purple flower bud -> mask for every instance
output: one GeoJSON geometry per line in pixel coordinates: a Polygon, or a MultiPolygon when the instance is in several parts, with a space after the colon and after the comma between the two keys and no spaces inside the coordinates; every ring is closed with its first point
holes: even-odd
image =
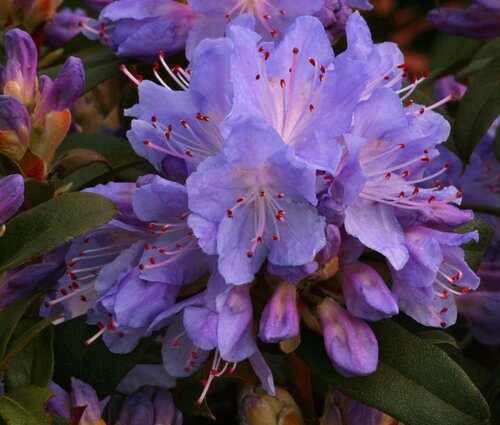
{"type": "Polygon", "coordinates": [[[366,264],[357,261],[351,264],[342,266],[340,270],[340,277],[342,282],[344,295],[348,311],[354,316],[362,319],[374,321],[393,316],[399,312],[398,308],[397,299],[387,286],[383,280],[375,270],[366,264]]]}
{"type": "Polygon", "coordinates": [[[80,33],[81,29],[81,23],[86,23],[90,18],[88,17],[83,9],[77,9],[73,10],[69,8],[64,8],[57,12],[53,20],[48,25],[46,28],[44,41],[47,46],[54,48],[59,48],[63,46],[74,37],[80,33]]]}
{"type": "Polygon", "coordinates": [[[0,179],[0,226],[16,213],[22,204],[24,199],[24,181],[21,175],[16,174],[0,179]]]}
{"type": "Polygon", "coordinates": [[[297,291],[295,285],[287,283],[280,283],[272,297],[264,309],[260,321],[259,337],[266,342],[277,342],[293,338],[299,334],[299,328],[300,320],[297,305],[297,291]]]}
{"type": "Polygon", "coordinates": [[[496,37],[500,35],[500,8],[497,2],[490,0],[481,0],[464,9],[444,8],[434,9],[429,12],[428,19],[431,25],[444,32],[449,34],[470,37],[482,40],[487,40],[496,37]]]}
{"type": "Polygon", "coordinates": [[[434,91],[433,95],[435,100],[438,101],[446,97],[452,92],[457,100],[461,99],[467,90],[466,86],[456,81],[454,77],[450,75],[450,76],[443,77],[437,80],[434,85],[434,91]]]}
{"type": "Polygon", "coordinates": [[[85,408],[79,423],[100,425],[104,425],[104,422],[101,418],[101,408],[98,397],[94,389],[89,385],[73,377],[71,380],[72,388],[71,395],[71,406],[73,409],[78,407],[85,408]]]}
{"type": "Polygon", "coordinates": [[[378,363],[378,344],[375,336],[372,330],[364,321],[353,316],[341,307],[337,302],[330,298],[326,298],[317,308],[316,312],[322,326],[325,348],[336,370],[345,377],[367,375],[375,371],[378,363]]]}
{"type": "Polygon", "coordinates": [[[31,121],[28,110],[19,100],[12,96],[0,95],[0,152],[5,154],[16,160],[20,160],[28,149],[31,141],[31,121]]]}
{"type": "Polygon", "coordinates": [[[36,75],[37,69],[38,55],[36,47],[30,35],[22,30],[16,29],[7,32],[5,38],[5,43],[7,62],[2,74],[2,86],[4,94],[13,96],[27,106],[33,102],[37,85],[37,79],[36,75]]]}

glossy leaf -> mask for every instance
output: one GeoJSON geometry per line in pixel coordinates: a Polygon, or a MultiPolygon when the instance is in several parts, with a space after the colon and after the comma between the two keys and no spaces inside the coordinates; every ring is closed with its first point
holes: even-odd
{"type": "Polygon", "coordinates": [[[90,193],[71,193],[49,201],[16,216],[8,224],[6,232],[0,240],[0,271],[7,270],[26,263],[76,237],[86,233],[105,224],[118,215],[118,211],[111,201],[101,196],[90,193]]]}
{"type": "Polygon", "coordinates": [[[379,364],[376,372],[366,377],[344,378],[335,371],[323,348],[322,337],[304,329],[302,335],[302,343],[296,352],[309,366],[319,378],[334,386],[347,395],[384,412],[408,425],[438,424],[443,425],[485,425],[489,417],[489,408],[481,394],[461,368],[440,349],[413,335],[392,321],[386,320],[373,324],[373,329],[377,336],[380,349],[379,364]]]}
{"type": "Polygon", "coordinates": [[[500,56],[500,37],[492,40],[487,43],[475,54],[470,63],[457,74],[457,78],[463,78],[472,73],[479,71],[490,63],[496,57],[500,56]]]}
{"type": "Polygon", "coordinates": [[[461,101],[457,113],[453,130],[453,135],[454,143],[457,153],[464,163],[468,163],[470,156],[493,122],[500,114],[500,56],[490,62],[476,77],[461,101]]]}
{"type": "Polygon", "coordinates": [[[92,386],[96,391],[101,399],[113,392],[116,386],[131,369],[140,361],[154,341],[154,337],[143,340],[133,352],[124,355],[112,354],[101,340],[97,340],[88,347],[83,342],[94,335],[99,329],[95,326],[85,324],[85,317],[79,317],[56,326],[54,345],[55,362],[54,381],[67,390],[70,390],[70,379],[75,376],[92,386]]]}
{"type": "Polygon", "coordinates": [[[26,386],[9,392],[4,396],[0,398],[0,417],[4,420],[7,425],[50,425],[52,421],[51,415],[44,410],[45,405],[51,396],[50,392],[47,388],[32,386],[26,386]]]}
{"type": "Polygon", "coordinates": [[[98,152],[88,149],[72,149],[58,159],[51,169],[49,176],[55,173],[59,178],[63,178],[84,167],[97,163],[101,163],[104,165],[113,173],[113,169],[106,159],[98,152]]]}

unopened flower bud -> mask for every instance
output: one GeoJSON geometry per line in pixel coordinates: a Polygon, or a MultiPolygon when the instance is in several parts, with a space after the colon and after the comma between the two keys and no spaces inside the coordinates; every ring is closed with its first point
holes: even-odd
{"type": "Polygon", "coordinates": [[[302,415],[297,405],[289,393],[285,390],[281,388],[276,388],[276,397],[268,395],[263,389],[256,387],[247,387],[242,391],[239,401],[241,425],[303,425],[302,415]]]}

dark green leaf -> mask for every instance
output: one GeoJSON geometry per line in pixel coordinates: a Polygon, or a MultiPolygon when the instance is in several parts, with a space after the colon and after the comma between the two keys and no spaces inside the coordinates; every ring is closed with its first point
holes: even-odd
{"type": "Polygon", "coordinates": [[[16,301],[0,311],[0,359],[3,359],[9,342],[14,331],[24,313],[34,302],[40,298],[40,293],[27,298],[21,299],[16,301]]]}
{"type": "Polygon", "coordinates": [[[454,337],[447,333],[443,331],[436,329],[430,329],[419,332],[415,335],[429,343],[436,345],[440,345],[444,344],[451,345],[456,348],[458,348],[457,342],[454,337]]]}
{"type": "Polygon", "coordinates": [[[42,181],[30,178],[25,180],[25,204],[27,208],[32,208],[53,198],[54,196],[54,187],[49,183],[42,181]]]}
{"type": "Polygon", "coordinates": [[[457,74],[457,78],[460,79],[465,77],[468,75],[479,71],[486,66],[495,58],[500,56],[500,38],[497,38],[490,41],[483,46],[474,56],[468,66],[464,68],[457,74]]]}
{"type": "MultiPolygon", "coordinates": [[[[53,337],[54,335],[52,327],[48,327],[38,335],[15,357],[5,371],[5,383],[7,391],[27,385],[46,386],[51,382],[53,371],[53,337]]],[[[33,319],[23,319],[16,329],[16,334],[19,328],[27,327],[33,323],[33,319]]]]}
{"type": "Polygon", "coordinates": [[[88,346],[83,342],[93,336],[99,329],[95,326],[85,324],[85,317],[79,317],[56,326],[54,344],[55,362],[54,381],[69,391],[71,377],[77,377],[92,386],[102,399],[115,390],[116,386],[123,378],[142,358],[154,341],[154,337],[143,340],[131,353],[123,355],[112,354],[100,339],[88,346]]]}
{"type": "Polygon", "coordinates": [[[0,173],[5,176],[5,175],[12,174],[23,174],[21,169],[17,163],[11,158],[3,153],[0,152],[0,173]]]}
{"type": "MultiPolygon", "coordinates": [[[[25,330],[15,338],[11,338],[11,343],[10,341],[6,353],[0,361],[0,371],[4,371],[11,363],[14,359],[23,349],[29,345],[31,341],[52,324],[56,317],[51,317],[39,321],[33,324],[32,326],[25,330]]],[[[44,347],[45,345],[41,343],[40,347],[44,347]]],[[[43,375],[46,371],[44,371],[40,374],[43,375]]],[[[21,326],[24,327],[21,321],[21,326]]],[[[42,362],[44,360],[38,359],[42,362]]],[[[50,370],[49,371],[49,375],[51,375],[50,370]]],[[[15,337],[16,330],[14,334],[15,337]]],[[[43,379],[43,377],[39,379],[43,379]]]]}
{"type": "Polygon", "coordinates": [[[465,259],[468,264],[473,270],[477,271],[483,258],[484,254],[490,245],[494,235],[494,231],[491,225],[481,219],[477,218],[455,230],[459,233],[465,233],[477,230],[479,234],[479,242],[472,241],[463,246],[465,254],[465,259]]]}
{"type": "Polygon", "coordinates": [[[101,196],[91,193],[73,193],[56,198],[18,215],[9,221],[5,235],[0,240],[0,272],[23,264],[51,250],[76,237],[86,233],[105,224],[118,215],[118,211],[111,201],[101,196]]]}
{"type": "Polygon", "coordinates": [[[43,408],[51,396],[50,391],[46,388],[31,386],[26,386],[12,391],[0,398],[0,417],[5,421],[7,425],[50,425],[52,422],[52,417],[43,408]]]}
{"type": "Polygon", "coordinates": [[[500,366],[497,367],[492,373],[490,378],[484,386],[483,393],[490,404],[491,404],[500,393],[500,366]]]}
{"type": "Polygon", "coordinates": [[[470,156],[495,119],[500,115],[500,56],[490,63],[478,73],[472,84],[462,99],[458,109],[453,130],[453,135],[454,143],[457,153],[464,163],[468,163],[470,156]]]}
{"type": "Polygon", "coordinates": [[[69,151],[62,156],[57,161],[52,167],[49,176],[55,173],[61,179],[66,177],[76,171],[89,165],[96,163],[103,163],[113,174],[113,168],[101,154],[95,151],[88,149],[74,149],[69,151]]]}
{"type": "Polygon", "coordinates": [[[438,424],[443,425],[485,425],[489,417],[488,406],[478,390],[459,366],[440,349],[423,341],[388,319],[372,325],[378,341],[380,351],[378,368],[375,373],[365,377],[345,378],[336,372],[324,350],[318,348],[324,345],[321,337],[307,330],[302,333],[302,343],[296,352],[311,368],[316,375],[349,396],[384,412],[408,425],[438,424]]]}

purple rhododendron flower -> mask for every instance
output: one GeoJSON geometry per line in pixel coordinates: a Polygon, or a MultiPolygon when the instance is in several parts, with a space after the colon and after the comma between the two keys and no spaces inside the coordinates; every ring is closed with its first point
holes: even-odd
{"type": "Polygon", "coordinates": [[[313,207],[316,203],[315,184],[315,170],[296,157],[292,149],[287,146],[273,129],[263,122],[251,119],[234,128],[222,148],[220,155],[205,160],[189,178],[187,182],[190,209],[193,213],[188,222],[201,241],[204,250],[209,254],[218,254],[219,270],[228,283],[241,284],[250,282],[266,258],[272,263],[278,265],[301,265],[312,261],[316,253],[325,245],[324,220],[313,207]]]}
{"type": "Polygon", "coordinates": [[[100,39],[106,44],[119,56],[134,57],[149,62],[154,61],[160,51],[170,54],[178,52],[184,48],[188,33],[196,17],[190,6],[183,3],[171,0],[123,0],[110,3],[101,12],[98,20],[93,20],[84,25],[84,34],[91,39],[100,39]]]}
{"type": "Polygon", "coordinates": [[[445,7],[431,10],[428,15],[428,19],[431,25],[444,32],[454,35],[476,38],[482,40],[486,40],[500,36],[500,6],[498,2],[494,0],[476,0],[473,4],[464,9],[449,8],[445,7]]]}
{"type": "Polygon", "coordinates": [[[73,38],[81,32],[81,24],[90,20],[85,11],[85,10],[78,8],[74,10],[67,8],[63,8],[57,12],[53,19],[46,28],[44,42],[48,46],[54,48],[58,48],[62,47],[73,38]]]}

